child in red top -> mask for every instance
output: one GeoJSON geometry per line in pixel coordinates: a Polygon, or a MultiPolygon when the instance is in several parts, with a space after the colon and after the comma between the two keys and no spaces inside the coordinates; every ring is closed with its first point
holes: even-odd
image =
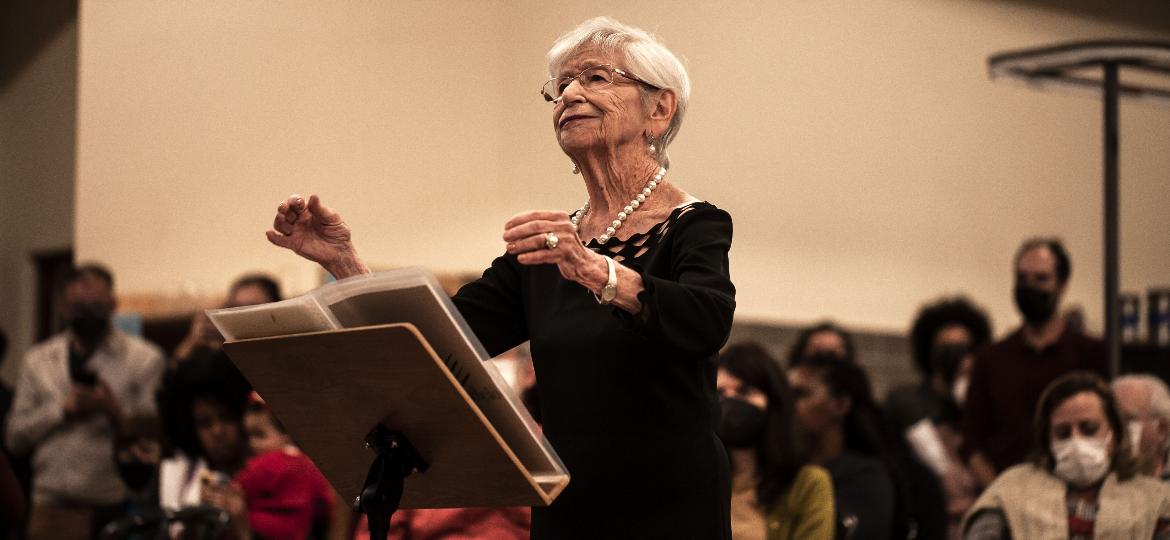
{"type": "Polygon", "coordinates": [[[259,538],[271,540],[299,540],[320,536],[326,531],[333,517],[334,500],[331,487],[309,458],[296,447],[272,413],[258,396],[254,394],[244,418],[244,424],[253,456],[230,484],[222,486],[215,490],[214,498],[222,499],[220,506],[232,514],[234,530],[238,538],[259,538]]]}

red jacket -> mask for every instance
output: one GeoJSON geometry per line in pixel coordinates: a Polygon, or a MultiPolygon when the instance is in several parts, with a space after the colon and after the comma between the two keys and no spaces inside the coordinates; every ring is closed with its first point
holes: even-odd
{"type": "Polygon", "coordinates": [[[251,459],[235,478],[246,494],[249,525],[254,533],[265,539],[278,540],[301,540],[307,537],[316,523],[329,523],[333,517],[333,497],[331,487],[312,462],[304,454],[294,451],[275,450],[264,453],[251,459]]]}

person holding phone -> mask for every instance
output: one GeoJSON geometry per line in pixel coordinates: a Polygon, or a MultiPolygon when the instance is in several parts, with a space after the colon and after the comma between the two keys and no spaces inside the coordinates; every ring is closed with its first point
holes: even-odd
{"type": "Polygon", "coordinates": [[[31,453],[34,476],[27,539],[46,539],[90,538],[109,520],[118,516],[127,493],[113,460],[114,443],[124,418],[154,412],[153,398],[164,368],[164,354],[154,345],[116,329],[110,324],[115,302],[112,273],[98,264],[75,267],[66,277],[60,293],[69,328],[29,350],[16,389],[5,440],[13,454],[31,453]]]}
{"type": "MultiPolygon", "coordinates": [[[[230,287],[224,307],[238,307],[280,301],[282,297],[279,283],[273,277],[260,273],[244,275],[236,279],[230,287]]],[[[200,311],[194,316],[188,333],[171,353],[172,370],[176,364],[203,350],[216,351],[222,349],[224,339],[204,312],[200,311]]]]}

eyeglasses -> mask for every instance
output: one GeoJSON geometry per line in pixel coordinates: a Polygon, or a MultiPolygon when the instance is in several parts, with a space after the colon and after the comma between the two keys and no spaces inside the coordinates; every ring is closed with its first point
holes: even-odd
{"type": "Polygon", "coordinates": [[[584,89],[592,91],[611,85],[615,79],[615,75],[619,75],[657,90],[661,88],[610,64],[602,64],[587,68],[572,77],[562,77],[549,79],[542,87],[541,93],[546,101],[555,103],[561,100],[564,92],[573,80],[577,80],[584,89]]]}

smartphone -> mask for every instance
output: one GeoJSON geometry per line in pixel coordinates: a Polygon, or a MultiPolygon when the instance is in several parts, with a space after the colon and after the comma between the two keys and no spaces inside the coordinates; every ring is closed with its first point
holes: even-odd
{"type": "Polygon", "coordinates": [[[72,382],[76,384],[90,388],[96,386],[97,382],[97,375],[87,366],[89,358],[78,353],[70,347],[69,362],[69,375],[72,382]]]}
{"type": "Polygon", "coordinates": [[[215,471],[205,471],[202,477],[204,484],[222,486],[229,484],[231,480],[229,476],[221,472],[215,471]]]}

